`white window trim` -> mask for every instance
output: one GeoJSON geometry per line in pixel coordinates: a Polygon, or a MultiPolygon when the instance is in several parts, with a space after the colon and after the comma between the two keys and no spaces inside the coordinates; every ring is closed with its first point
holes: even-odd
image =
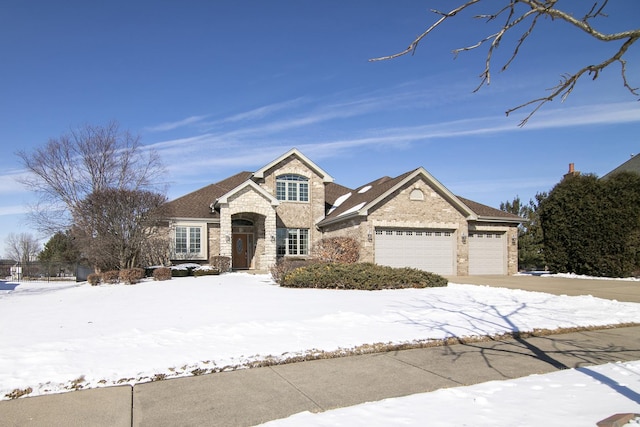
{"type": "Polygon", "coordinates": [[[285,250],[285,254],[277,253],[277,257],[296,256],[308,256],[310,249],[310,234],[309,229],[305,228],[278,228],[276,233],[277,237],[276,248],[280,244],[284,246],[285,250]],[[300,245],[301,240],[300,236],[302,231],[306,231],[306,253],[301,253],[293,254],[289,252],[289,239],[290,231],[296,231],[295,235],[297,236],[297,243],[296,247],[300,250],[301,244],[300,245]],[[280,235],[283,229],[286,234],[283,240],[280,235]]]}
{"type": "Polygon", "coordinates": [[[199,222],[177,222],[172,225],[171,242],[171,259],[180,260],[178,259],[193,260],[207,260],[208,248],[207,228],[206,225],[199,222]],[[187,253],[176,253],[176,231],[178,227],[187,228],[187,253]],[[188,249],[190,245],[191,231],[194,227],[200,230],[200,251],[195,253],[189,253],[188,249]]]}
{"type": "Polygon", "coordinates": [[[310,181],[308,177],[298,174],[290,173],[288,174],[283,174],[276,177],[276,199],[282,202],[291,202],[310,203],[310,181]],[[306,184],[306,200],[300,200],[301,189],[301,184],[306,184]],[[279,198],[278,189],[278,184],[284,184],[284,198],[279,198]],[[296,191],[295,199],[289,199],[290,195],[289,191],[292,184],[295,185],[295,193],[296,191]],[[298,177],[304,179],[292,179],[289,177],[298,177]]]}

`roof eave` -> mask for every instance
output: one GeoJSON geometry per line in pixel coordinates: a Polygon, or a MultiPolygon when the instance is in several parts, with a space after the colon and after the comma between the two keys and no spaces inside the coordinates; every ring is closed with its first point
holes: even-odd
{"type": "Polygon", "coordinates": [[[483,216],[479,216],[473,220],[480,222],[504,223],[509,223],[520,224],[527,221],[521,218],[509,218],[501,217],[483,216]]]}
{"type": "Polygon", "coordinates": [[[321,228],[330,225],[334,224],[350,219],[361,216],[365,216],[368,214],[362,213],[363,209],[359,211],[357,211],[344,215],[340,215],[334,218],[326,219],[326,218],[318,222],[316,225],[321,228]]]}

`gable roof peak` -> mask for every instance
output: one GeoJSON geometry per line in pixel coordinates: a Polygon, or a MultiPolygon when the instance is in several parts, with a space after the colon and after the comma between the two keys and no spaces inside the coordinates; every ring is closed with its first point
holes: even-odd
{"type": "Polygon", "coordinates": [[[333,177],[331,176],[325,171],[312,161],[296,148],[292,148],[292,149],[280,156],[261,168],[254,172],[253,177],[259,179],[264,178],[265,172],[267,171],[279,163],[290,157],[296,157],[317,173],[322,179],[324,183],[330,183],[334,181],[333,177]]]}

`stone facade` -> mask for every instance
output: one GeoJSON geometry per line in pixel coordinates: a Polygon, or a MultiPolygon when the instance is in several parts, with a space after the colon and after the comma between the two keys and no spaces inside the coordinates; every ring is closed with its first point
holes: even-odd
{"type": "MultiPolygon", "coordinates": [[[[424,170],[420,168],[395,178],[384,177],[354,191],[333,183],[333,178],[295,149],[253,173],[244,172],[202,189],[175,202],[175,210],[180,213],[172,223],[205,224],[206,236],[206,253],[195,261],[205,260],[218,255],[233,258],[236,236],[246,236],[247,248],[246,257],[232,262],[233,267],[267,270],[277,262],[277,229],[308,229],[308,256],[315,243],[325,237],[345,236],[355,238],[360,244],[360,262],[376,262],[376,229],[433,230],[445,231],[453,246],[451,257],[454,275],[469,275],[469,234],[483,231],[500,234],[506,240],[506,274],[517,273],[517,237],[520,218],[477,203],[456,197],[424,170]],[[308,201],[277,200],[276,181],[281,175],[295,175],[304,177],[308,186],[308,201]],[[188,217],[194,209],[199,209],[196,216],[188,217]],[[203,203],[210,205],[210,209],[200,209],[203,203]]],[[[476,266],[481,258],[474,257],[476,266]]]]}

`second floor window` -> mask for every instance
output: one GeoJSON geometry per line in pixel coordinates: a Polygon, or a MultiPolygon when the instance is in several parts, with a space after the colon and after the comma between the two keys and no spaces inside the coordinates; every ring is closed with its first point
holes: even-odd
{"type": "Polygon", "coordinates": [[[287,174],[276,177],[276,197],[278,200],[289,201],[294,201],[309,202],[309,189],[308,178],[297,174],[287,174]]]}

